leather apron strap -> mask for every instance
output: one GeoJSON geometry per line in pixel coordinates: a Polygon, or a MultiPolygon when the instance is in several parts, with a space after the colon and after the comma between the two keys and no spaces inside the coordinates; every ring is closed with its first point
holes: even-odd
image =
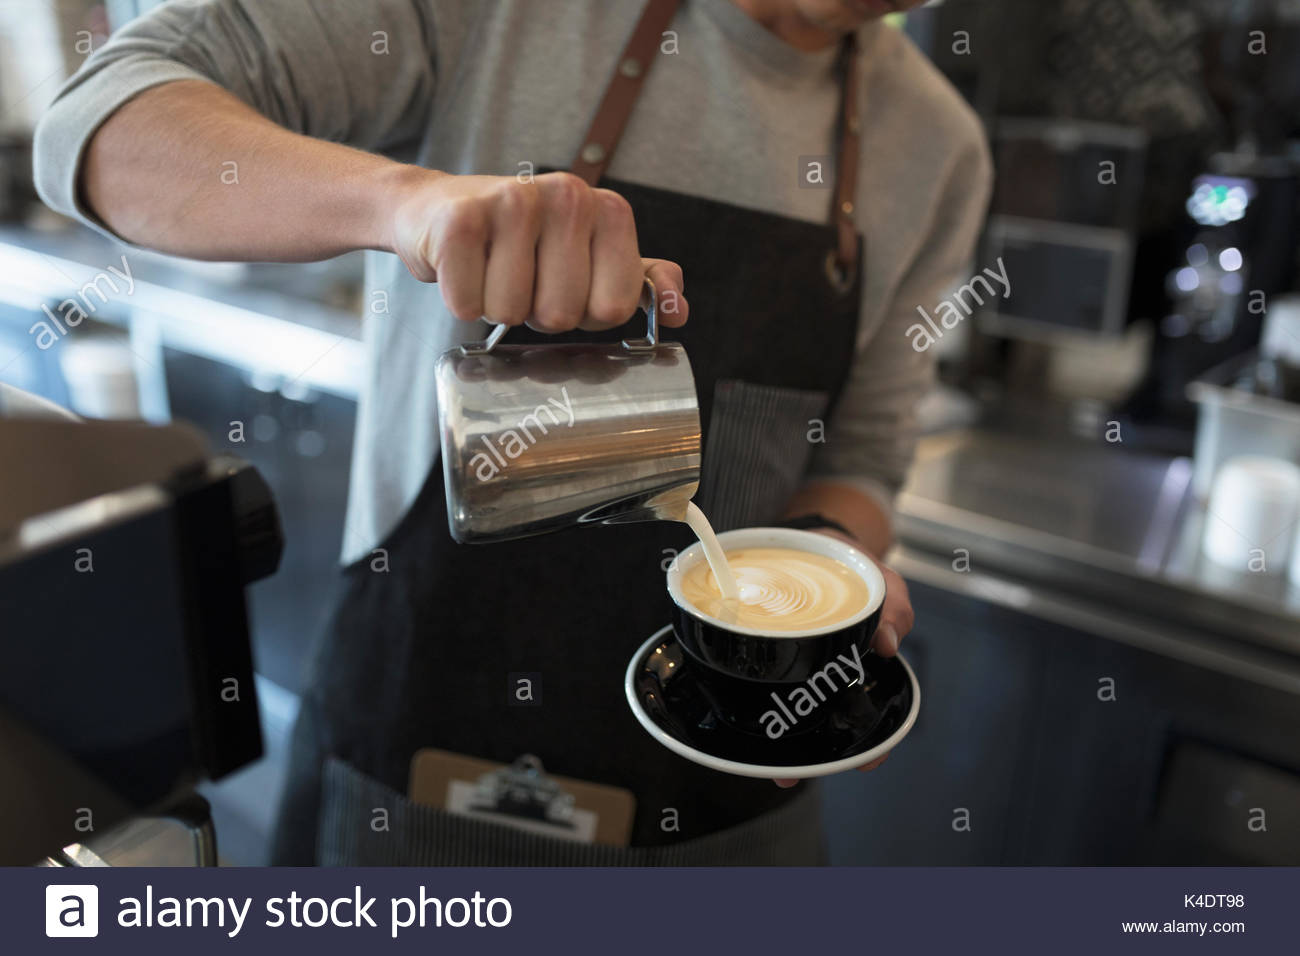
{"type": "Polygon", "coordinates": [[[855,206],[859,153],[860,122],[858,107],[858,98],[860,82],[860,58],[856,33],[849,33],[843,42],[844,70],[841,98],[841,119],[834,199],[835,205],[832,214],[837,226],[838,238],[836,281],[842,285],[852,283],[858,262],[857,230],[853,216],[855,206]]]}
{"type": "MultiPolygon", "coordinates": [[[[630,38],[625,46],[570,171],[594,187],[612,159],[645,80],[653,64],[662,35],[678,10],[681,0],[648,0],[630,38]]],[[[858,261],[857,229],[853,218],[859,155],[860,120],[858,115],[859,55],[856,33],[848,33],[843,42],[843,70],[838,152],[832,218],[837,228],[838,244],[832,263],[832,279],[838,284],[852,283],[858,261]]]]}
{"type": "Polygon", "coordinates": [[[637,24],[619,59],[616,68],[576,157],[569,170],[593,187],[601,177],[613,156],[624,129],[638,98],[645,79],[653,65],[662,34],[673,18],[680,4],[680,0],[648,0],[637,24]]]}

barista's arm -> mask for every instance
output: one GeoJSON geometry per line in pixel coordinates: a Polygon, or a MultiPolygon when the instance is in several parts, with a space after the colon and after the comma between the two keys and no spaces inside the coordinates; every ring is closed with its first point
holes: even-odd
{"type": "Polygon", "coordinates": [[[437,283],[450,311],[460,319],[532,324],[547,331],[621,324],[634,312],[647,272],[661,292],[663,325],[681,325],[687,317],[680,272],[674,264],[640,258],[631,210],[623,198],[563,173],[546,174],[524,184],[511,177],[453,175],[396,162],[366,151],[407,148],[426,132],[435,87],[456,45],[435,35],[424,4],[408,0],[322,6],[309,0],[208,0],[200,3],[164,5],[130,25],[92,56],[66,85],[36,131],[38,188],[49,205],[129,242],[199,259],[304,261],[362,248],[395,252],[418,280],[437,283]],[[375,54],[366,39],[380,34],[402,44],[393,56],[375,54]]]}
{"type": "Polygon", "coordinates": [[[255,261],[316,260],[363,247],[396,253],[417,280],[437,283],[450,312],[464,321],[488,318],[511,325],[526,322],[545,331],[620,326],[635,311],[646,273],[673,307],[662,309],[664,326],[682,325],[686,318],[680,269],[671,263],[640,258],[632,213],[624,198],[563,173],[542,174],[526,185],[510,177],[452,175],[402,163],[283,129],[220,87],[202,81],[179,81],[149,89],[114,112],[89,143],[81,175],[81,192],[90,214],[131,242],[194,258],[255,261]],[[222,168],[237,170],[238,181],[217,175],[222,168]]]}
{"type": "Polygon", "coordinates": [[[850,533],[856,545],[877,558],[882,558],[892,544],[892,529],[889,516],[877,497],[852,484],[827,478],[807,482],[792,498],[786,510],[786,518],[793,518],[808,515],[822,515],[838,524],[850,533]]]}
{"type": "Polygon", "coordinates": [[[407,167],[360,150],[406,150],[426,131],[439,76],[447,66],[429,19],[414,0],[375,0],[366,4],[319,4],[311,0],[200,0],[160,6],[125,26],[90,56],[64,85],[37,127],[34,144],[36,185],[47,205],[130,242],[200,259],[312,260],[353,248],[383,247],[388,241],[376,191],[397,188],[407,167]],[[401,44],[391,55],[376,55],[370,45],[380,35],[401,44]]]}

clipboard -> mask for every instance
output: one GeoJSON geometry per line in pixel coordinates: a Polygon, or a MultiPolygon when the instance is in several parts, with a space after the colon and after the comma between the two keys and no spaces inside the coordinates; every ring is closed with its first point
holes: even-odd
{"type": "Polygon", "coordinates": [[[538,758],[527,753],[508,765],[427,747],[412,757],[408,796],[413,802],[461,815],[547,836],[579,842],[624,847],[629,844],[635,812],[635,796],[627,789],[560,776],[549,775],[538,758]]]}

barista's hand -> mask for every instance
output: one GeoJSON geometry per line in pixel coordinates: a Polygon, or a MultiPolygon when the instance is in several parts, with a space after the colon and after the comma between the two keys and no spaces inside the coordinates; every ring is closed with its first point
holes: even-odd
{"type": "Polygon", "coordinates": [[[543,332],[609,328],[623,324],[636,313],[644,276],[650,276],[659,294],[658,319],[664,327],[684,325],[688,313],[681,270],[674,262],[640,257],[632,211],[627,201],[613,191],[591,187],[570,173],[546,173],[526,183],[513,177],[458,175],[422,170],[401,186],[392,219],[390,244],[417,280],[438,283],[447,308],[459,319],[473,321],[482,317],[510,325],[525,323],[543,332]]]}
{"type": "MultiPolygon", "coordinates": [[[[873,561],[880,570],[885,580],[886,596],[878,626],[872,644],[873,651],[883,657],[892,657],[897,655],[901,641],[910,631],[914,622],[914,615],[905,582],[897,573],[873,557],[873,561]]],[[[832,529],[824,529],[817,532],[839,539],[864,551],[862,545],[851,537],[832,529]]],[[[860,772],[874,770],[888,759],[888,754],[857,768],[860,772]]],[[[778,787],[788,788],[798,783],[796,779],[780,778],[775,780],[778,787]]]]}

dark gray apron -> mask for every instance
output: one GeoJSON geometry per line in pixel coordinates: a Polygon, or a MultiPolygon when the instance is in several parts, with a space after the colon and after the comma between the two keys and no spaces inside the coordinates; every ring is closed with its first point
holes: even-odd
{"type": "MultiPolygon", "coordinates": [[[[623,673],[635,648],[670,619],[663,570],[667,559],[694,540],[685,525],[671,522],[574,529],[536,538],[486,545],[457,545],[448,533],[441,468],[434,466],[415,502],[381,547],[387,549],[389,572],[375,573],[365,560],[345,569],[341,600],[315,655],[294,736],[289,783],[281,811],[274,855],[275,863],[341,865],[605,865],[817,864],[825,861],[818,795],[810,783],[782,791],[771,782],[714,772],[676,756],[647,735],[627,709],[623,673]],[[411,756],[429,746],[508,764],[525,752],[539,757],[548,772],[629,789],[638,801],[630,848],[582,845],[418,805],[405,798],[411,756]],[[540,674],[540,704],[517,706],[507,674],[540,674]]],[[[696,376],[705,444],[699,503],[719,530],[774,522],[802,480],[811,452],[810,419],[827,419],[849,372],[857,331],[860,253],[855,235],[845,257],[843,219],[836,228],[627,183],[601,180],[628,199],[634,211],[641,251],[677,260],[686,275],[692,317],[685,327],[661,332],[684,345],[696,376]]],[[[575,340],[619,340],[624,329],[603,334],[571,333],[575,340]]],[[[511,342],[558,340],[517,328],[511,342]]],[[[664,3],[654,0],[646,10],[662,16],[664,3]]]]}

